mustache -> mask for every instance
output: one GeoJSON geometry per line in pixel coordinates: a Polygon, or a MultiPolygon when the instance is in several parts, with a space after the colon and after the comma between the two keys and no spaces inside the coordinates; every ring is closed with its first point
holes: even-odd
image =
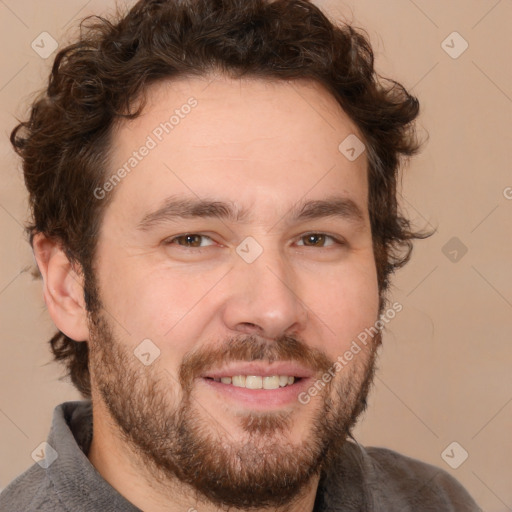
{"type": "Polygon", "coordinates": [[[231,362],[241,362],[266,361],[270,363],[277,361],[286,361],[297,362],[316,373],[319,372],[323,373],[328,371],[334,363],[323,351],[310,347],[298,337],[290,335],[284,335],[272,340],[264,339],[255,335],[244,335],[242,336],[234,336],[225,341],[220,347],[204,346],[186,355],[183,360],[179,372],[179,379],[183,389],[191,389],[194,379],[206,371],[231,362]]]}

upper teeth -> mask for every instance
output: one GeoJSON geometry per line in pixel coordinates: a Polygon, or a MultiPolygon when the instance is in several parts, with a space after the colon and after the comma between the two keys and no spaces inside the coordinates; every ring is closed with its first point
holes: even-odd
{"type": "Polygon", "coordinates": [[[250,389],[277,389],[294,383],[295,379],[293,376],[259,376],[247,375],[249,376],[241,375],[236,376],[217,378],[212,379],[217,382],[221,382],[225,384],[231,384],[237,387],[244,387],[250,389]]]}

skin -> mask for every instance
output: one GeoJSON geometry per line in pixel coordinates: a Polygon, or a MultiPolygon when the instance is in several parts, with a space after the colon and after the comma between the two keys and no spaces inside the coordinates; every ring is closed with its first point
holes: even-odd
{"type": "MultiPolygon", "coordinates": [[[[109,344],[119,349],[119,359],[112,361],[112,373],[119,366],[134,390],[134,407],[155,393],[163,410],[171,414],[188,395],[190,417],[213,437],[224,439],[225,445],[213,444],[212,451],[249,445],[268,461],[277,445],[291,453],[313,440],[313,429],[326,415],[325,398],[336,408],[356,406],[357,394],[370,370],[374,350],[361,350],[348,369],[337,373],[331,384],[305,405],[293,400],[275,405],[275,391],[254,402],[250,398],[230,395],[200,378],[193,378],[189,396],[180,384],[180,369],[189,356],[203,350],[208,355],[226,347],[231,338],[247,343],[254,338],[269,348],[285,335],[302,341],[305,354],[320,354],[329,362],[345,352],[359,333],[377,321],[379,296],[368,209],[367,159],[364,153],[352,163],[338,151],[338,146],[348,135],[360,132],[321,85],[308,81],[272,82],[256,79],[238,80],[216,76],[153,84],[147,91],[147,102],[141,117],[118,124],[113,133],[109,177],[145,142],[154,129],[192,96],[198,105],[117,184],[101,225],[94,271],[103,309],[92,321],[84,305],[81,273],[70,265],[59,245],[38,234],[34,240],[34,252],[44,280],[44,293],[49,312],[58,328],[75,340],[90,343],[94,432],[89,458],[101,475],[133,504],[146,511],[179,511],[198,505],[201,511],[221,510],[219,504],[205,498],[188,485],[155,466],[122,432],[101,390],[118,384],[106,372],[109,344]],[[242,222],[213,218],[177,219],[158,223],[146,230],[137,229],[141,220],[170,197],[213,198],[249,210],[250,216],[242,222]],[[328,199],[334,195],[352,199],[363,214],[359,221],[334,216],[293,222],[289,213],[299,201],[328,199]],[[153,363],[145,367],[132,353],[147,338],[161,351],[153,363]],[[253,263],[246,263],[235,249],[250,235],[263,250],[253,263]],[[205,235],[200,247],[186,247],[186,240],[173,238],[187,233],[205,235]],[[265,431],[262,423],[249,435],[247,418],[272,418],[265,431]],[[335,238],[318,238],[307,246],[310,233],[327,234],[335,238]]],[[[320,474],[314,474],[293,503],[293,510],[312,511],[320,474]]],[[[313,367],[308,382],[312,383],[323,373],[313,367]]],[[[223,367],[221,361],[214,360],[213,370],[223,367]]],[[[265,510],[289,510],[285,505],[265,510]]],[[[260,362],[270,368],[278,363],[260,362]]]]}

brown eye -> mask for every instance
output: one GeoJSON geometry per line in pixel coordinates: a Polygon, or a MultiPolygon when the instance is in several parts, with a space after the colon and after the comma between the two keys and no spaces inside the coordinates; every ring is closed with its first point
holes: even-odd
{"type": "Polygon", "coordinates": [[[169,244],[173,244],[188,248],[204,247],[212,243],[202,243],[206,240],[211,242],[210,238],[204,235],[196,234],[186,234],[175,237],[167,242],[169,244]]]}
{"type": "Polygon", "coordinates": [[[308,247],[325,247],[336,243],[335,239],[331,236],[321,233],[312,233],[302,236],[300,240],[303,241],[303,244],[298,244],[308,247]]]}

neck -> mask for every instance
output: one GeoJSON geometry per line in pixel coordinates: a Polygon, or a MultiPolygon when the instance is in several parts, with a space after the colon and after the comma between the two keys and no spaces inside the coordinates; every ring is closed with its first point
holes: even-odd
{"type": "MultiPolygon", "coordinates": [[[[160,476],[155,479],[155,472],[149,470],[145,461],[122,438],[117,427],[100,400],[93,400],[93,436],[88,456],[91,463],[105,480],[118,492],[135,506],[146,512],[195,512],[196,508],[202,512],[225,512],[225,509],[220,508],[207,501],[193,489],[174,478],[160,476]]],[[[312,512],[318,487],[319,475],[311,479],[309,486],[290,504],[281,508],[251,509],[251,512],[290,512],[295,509],[304,512],[312,512]]],[[[230,512],[243,512],[242,510],[230,508],[230,512]]]]}

